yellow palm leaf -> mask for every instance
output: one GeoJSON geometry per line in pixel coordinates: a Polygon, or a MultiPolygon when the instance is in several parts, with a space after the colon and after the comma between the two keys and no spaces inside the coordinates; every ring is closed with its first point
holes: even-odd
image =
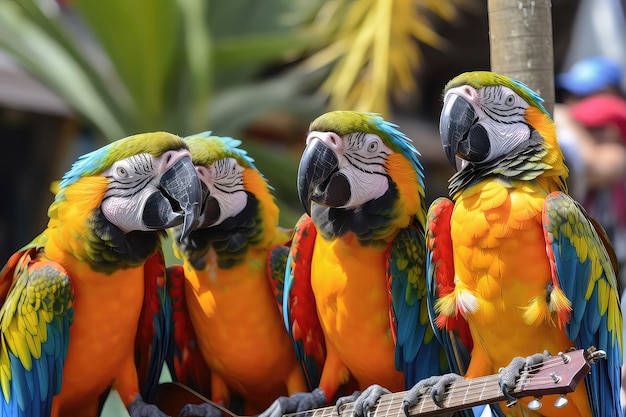
{"type": "Polygon", "coordinates": [[[423,61],[418,43],[439,47],[444,41],[432,28],[427,12],[447,21],[455,18],[457,7],[466,0],[337,0],[325,2],[318,11],[309,28],[323,39],[322,47],[305,62],[312,70],[332,65],[330,74],[322,86],[322,92],[329,97],[331,109],[347,109],[359,111],[376,111],[388,117],[391,97],[415,91],[414,74],[423,61]]]}

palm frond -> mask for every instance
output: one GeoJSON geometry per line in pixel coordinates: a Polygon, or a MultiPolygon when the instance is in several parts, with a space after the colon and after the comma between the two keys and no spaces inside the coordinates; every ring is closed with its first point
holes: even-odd
{"type": "Polygon", "coordinates": [[[330,100],[330,107],[336,109],[349,109],[361,111],[375,111],[388,116],[391,96],[415,91],[414,74],[423,60],[418,43],[439,47],[444,40],[433,30],[430,18],[434,15],[449,21],[455,16],[457,5],[464,0],[335,0],[323,3],[308,28],[323,39],[323,45],[304,64],[310,68],[317,69],[331,65],[330,74],[321,87],[330,100]]]}

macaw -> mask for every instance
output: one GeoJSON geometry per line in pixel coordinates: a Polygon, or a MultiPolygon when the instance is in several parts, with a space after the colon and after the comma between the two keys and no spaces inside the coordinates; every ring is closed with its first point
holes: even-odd
{"type": "MultiPolygon", "coordinates": [[[[604,232],[567,193],[566,181],[568,170],[557,142],[554,124],[539,95],[520,82],[492,72],[465,72],[454,78],[445,86],[443,107],[440,119],[441,142],[448,159],[458,169],[449,182],[450,199],[442,197],[433,202],[428,212],[427,229],[427,278],[433,323],[444,335],[464,323],[468,325],[473,346],[465,377],[472,378],[496,373],[515,357],[528,357],[536,352],[548,351],[553,355],[570,350],[594,347],[606,352],[606,359],[594,365],[594,369],[568,398],[568,405],[557,409],[554,396],[543,397],[540,410],[527,408],[530,399],[521,399],[515,407],[501,409],[514,416],[566,416],[605,417],[622,415],[619,399],[622,338],[622,320],[613,252],[604,232]]],[[[409,391],[406,404],[413,404],[416,397],[409,391]]]]}
{"type": "Polygon", "coordinates": [[[429,322],[426,298],[425,263],[425,204],[423,171],[418,152],[409,138],[377,114],[334,110],[319,117],[311,123],[298,172],[298,194],[306,213],[296,226],[291,246],[284,287],[283,310],[287,326],[298,348],[301,357],[318,365],[319,385],[310,395],[290,404],[284,403],[265,413],[272,416],[305,408],[318,408],[332,402],[350,386],[359,390],[374,384],[392,391],[400,391],[426,376],[437,375],[448,369],[445,356],[429,322]]]}
{"type": "MultiPolygon", "coordinates": [[[[213,401],[234,407],[231,400],[236,396],[244,402],[244,411],[247,415],[261,412],[277,397],[308,390],[304,375],[296,356],[292,342],[283,323],[278,301],[275,296],[272,278],[268,273],[268,260],[275,254],[274,250],[288,243],[290,234],[278,226],[279,209],[271,193],[271,188],[245,151],[239,147],[241,141],[232,138],[212,136],[209,131],[185,138],[204,188],[204,199],[198,226],[187,237],[175,242],[176,250],[184,262],[176,270],[170,269],[167,276],[177,282],[178,295],[172,295],[173,309],[177,312],[175,346],[168,363],[173,363],[174,379],[202,392],[213,401]],[[191,361],[204,362],[209,372],[195,373],[191,361]],[[192,330],[196,336],[179,330],[181,325],[192,330]],[[187,306],[181,309],[180,302],[187,306]]],[[[187,414],[214,415],[217,411],[208,405],[195,406],[190,404],[182,410],[187,414]]],[[[181,234],[181,227],[175,227],[174,234],[181,234]]],[[[284,277],[284,268],[279,272],[284,277]]]]}
{"type": "Polygon", "coordinates": [[[117,389],[131,416],[165,416],[152,405],[145,403],[144,398],[157,384],[164,358],[162,317],[160,307],[165,269],[160,247],[164,229],[183,223],[183,236],[189,233],[199,214],[202,191],[185,142],[179,137],[163,131],[126,137],[80,157],[63,177],[50,209],[48,226],[39,236],[10,258],[0,274],[0,326],[2,331],[0,339],[0,415],[23,416],[98,416],[110,389],[117,389]]]}

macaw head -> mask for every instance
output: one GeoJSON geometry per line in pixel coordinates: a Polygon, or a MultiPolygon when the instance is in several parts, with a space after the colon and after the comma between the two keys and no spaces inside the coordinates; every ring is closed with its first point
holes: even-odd
{"type": "MultiPolygon", "coordinates": [[[[375,218],[379,216],[379,221],[407,225],[410,217],[422,211],[424,189],[422,167],[418,159],[419,154],[409,139],[393,125],[377,114],[348,111],[333,111],[319,117],[311,123],[304,151],[299,165],[297,186],[300,200],[305,210],[319,226],[320,221],[327,222],[327,235],[342,234],[351,229],[365,228],[363,237],[371,232],[377,222],[375,218]],[[349,223],[346,216],[351,217],[356,223],[349,223]]],[[[380,228],[387,231],[394,228],[380,228]]]]}
{"type": "Polygon", "coordinates": [[[218,254],[220,266],[224,267],[230,263],[242,259],[249,245],[260,242],[264,236],[265,227],[276,226],[278,222],[278,208],[270,192],[271,188],[255,166],[253,160],[244,149],[238,148],[242,141],[228,137],[211,136],[211,132],[204,132],[185,138],[203,188],[203,202],[197,227],[186,242],[180,242],[179,247],[196,268],[203,269],[209,245],[212,245],[218,254]]]}
{"type": "Polygon", "coordinates": [[[201,191],[200,183],[191,160],[191,155],[184,141],[177,136],[163,132],[134,135],[117,141],[80,157],[63,177],[59,185],[59,191],[51,208],[53,213],[56,206],[66,200],[68,196],[73,194],[73,188],[96,184],[86,179],[93,178],[102,186],[93,188],[92,202],[98,206],[105,218],[123,232],[163,230],[182,223],[185,236],[192,230],[200,211],[201,191]]]}
{"type": "Polygon", "coordinates": [[[63,177],[54,201],[48,211],[50,219],[47,235],[54,236],[58,244],[64,247],[80,259],[91,262],[93,267],[109,271],[121,267],[126,260],[131,266],[141,262],[155,249],[162,233],[144,233],[160,231],[182,223],[185,236],[190,233],[199,216],[202,193],[200,182],[191,161],[191,155],[184,141],[178,136],[163,132],[134,135],[117,141],[80,157],[63,177]]]}
{"type": "Polygon", "coordinates": [[[520,173],[520,168],[510,161],[533,162],[523,169],[523,179],[530,179],[551,171],[552,175],[562,177],[562,182],[567,177],[567,170],[563,162],[563,157],[557,143],[554,124],[549,114],[543,106],[541,97],[522,83],[499,74],[486,71],[466,72],[449,81],[444,90],[444,102],[439,125],[442,144],[448,159],[456,169],[456,158],[461,159],[461,169],[496,171],[506,176],[513,177],[520,173]],[[497,166],[510,169],[503,173],[497,166]]]}

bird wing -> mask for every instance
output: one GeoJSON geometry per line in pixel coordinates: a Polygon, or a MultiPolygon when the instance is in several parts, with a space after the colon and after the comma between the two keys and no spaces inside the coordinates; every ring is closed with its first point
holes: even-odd
{"type": "Polygon", "coordinates": [[[144,299],[138,325],[135,343],[135,361],[138,373],[141,394],[144,400],[150,401],[154,399],[165,360],[165,354],[168,348],[168,335],[171,331],[172,323],[166,320],[170,307],[166,301],[165,274],[165,262],[162,251],[158,249],[153,255],[148,258],[144,264],[144,299]]]}
{"type": "Polygon", "coordinates": [[[48,261],[40,256],[37,248],[32,247],[12,256],[0,274],[0,296],[3,304],[0,310],[0,383],[3,396],[0,400],[0,415],[23,416],[34,416],[49,415],[53,396],[60,393],[63,367],[69,345],[70,327],[73,321],[73,298],[71,282],[65,269],[56,262],[48,261]]]}
{"type": "Polygon", "coordinates": [[[591,373],[585,378],[588,395],[594,416],[603,416],[620,415],[620,371],[622,363],[622,321],[616,272],[602,237],[605,232],[596,230],[597,223],[593,222],[579,203],[563,192],[553,192],[545,200],[543,211],[543,221],[546,249],[551,262],[553,287],[550,293],[550,310],[555,311],[559,325],[564,326],[567,336],[579,348],[595,347],[606,352],[607,360],[599,362],[591,373]]]}
{"type": "Polygon", "coordinates": [[[167,301],[168,308],[166,312],[170,326],[168,350],[166,354],[166,363],[174,381],[180,382],[201,393],[208,396],[211,392],[211,373],[199,349],[197,337],[187,309],[187,302],[185,296],[185,282],[184,267],[180,265],[172,265],[167,268],[166,277],[167,301]]]}
{"type": "Polygon", "coordinates": [[[290,241],[283,245],[277,245],[271,248],[268,253],[266,268],[267,276],[270,282],[271,287],[279,308],[282,314],[284,294],[285,275],[291,242],[290,241]]]}
{"type": "Polygon", "coordinates": [[[294,343],[296,354],[302,366],[308,384],[311,389],[318,387],[321,374],[326,355],[325,339],[317,313],[314,294],[311,285],[311,264],[313,260],[313,251],[317,232],[312,220],[308,215],[303,215],[295,226],[286,266],[285,275],[283,305],[283,315],[286,327],[294,343]]]}
{"type": "Polygon", "coordinates": [[[473,343],[468,324],[462,315],[457,312],[454,316],[440,314],[436,311],[435,304],[446,297],[452,296],[455,288],[454,275],[454,256],[451,235],[451,218],[454,204],[451,200],[442,197],[432,202],[427,215],[427,229],[426,240],[427,250],[426,277],[428,293],[428,304],[431,323],[440,342],[444,347],[451,371],[463,375],[468,366],[473,343]]]}
{"type": "Polygon", "coordinates": [[[425,237],[423,227],[414,221],[407,227],[400,230],[389,246],[387,253],[386,271],[390,298],[390,310],[391,326],[396,342],[395,364],[397,369],[404,372],[407,390],[422,379],[435,375],[439,375],[447,370],[446,360],[439,341],[435,336],[429,318],[427,300],[427,290],[425,276],[425,237]]]}

